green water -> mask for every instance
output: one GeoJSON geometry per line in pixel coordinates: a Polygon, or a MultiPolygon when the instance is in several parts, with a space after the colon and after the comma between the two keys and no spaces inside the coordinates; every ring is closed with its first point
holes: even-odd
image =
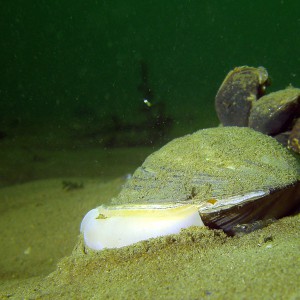
{"type": "MultiPolygon", "coordinates": [[[[21,135],[25,131],[30,132],[62,130],[87,136],[91,131],[91,140],[96,127],[108,131],[112,129],[112,116],[124,125],[129,124],[132,131],[146,120],[148,115],[143,112],[145,92],[138,88],[142,86],[141,61],[147,70],[147,88],[151,89],[152,111],[158,103],[164,105],[163,115],[173,121],[168,128],[181,134],[205,127],[214,126],[218,123],[214,109],[214,97],[218,88],[228,71],[239,65],[263,66],[267,68],[274,84],[269,90],[281,89],[291,83],[295,86],[300,86],[300,75],[299,40],[300,24],[299,1],[235,1],[231,0],[183,1],[170,0],[148,1],[127,0],[105,1],[25,1],[2,1],[0,13],[1,38],[0,111],[1,123],[0,131],[9,136],[21,135]]],[[[166,130],[163,134],[167,140],[171,130],[166,130]]]]}
{"type": "Polygon", "coordinates": [[[299,230],[299,215],[280,220],[263,229],[239,238],[228,238],[222,233],[211,231],[187,231],[175,238],[154,240],[130,249],[104,256],[85,256],[81,246],[71,255],[78,236],[80,222],[85,213],[93,207],[106,203],[119,192],[124,182],[151,152],[174,137],[219,124],[214,109],[214,97],[226,74],[237,65],[264,66],[271,76],[272,84],[268,91],[283,89],[291,83],[300,88],[300,0],[153,0],[1,0],[0,6],[0,206],[2,227],[0,250],[0,298],[79,298],[145,298],[145,292],[153,298],[211,299],[230,298],[296,299],[299,295],[299,230]],[[57,269],[57,276],[41,277],[55,270],[57,262],[64,256],[68,256],[57,269]],[[64,182],[82,187],[71,191],[66,190],[64,182]]]}

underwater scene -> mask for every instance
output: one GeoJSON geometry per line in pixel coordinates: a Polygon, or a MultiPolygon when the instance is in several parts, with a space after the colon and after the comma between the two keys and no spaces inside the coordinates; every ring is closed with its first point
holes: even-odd
{"type": "Polygon", "coordinates": [[[166,1],[148,0],[26,1],[14,0],[1,4],[0,145],[0,219],[1,226],[0,269],[0,299],[300,299],[300,2],[295,0],[251,1],[223,0],[206,0],[166,1]]]}

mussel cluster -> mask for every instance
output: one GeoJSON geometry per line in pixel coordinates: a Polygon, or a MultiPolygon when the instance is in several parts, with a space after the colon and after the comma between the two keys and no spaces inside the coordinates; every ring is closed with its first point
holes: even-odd
{"type": "Polygon", "coordinates": [[[270,83],[267,70],[263,67],[254,68],[254,67],[243,66],[234,68],[226,77],[217,93],[215,103],[217,114],[222,125],[227,126],[234,126],[249,127],[275,138],[281,143],[297,153],[300,153],[300,89],[289,86],[285,89],[265,95],[266,88],[270,83]]]}

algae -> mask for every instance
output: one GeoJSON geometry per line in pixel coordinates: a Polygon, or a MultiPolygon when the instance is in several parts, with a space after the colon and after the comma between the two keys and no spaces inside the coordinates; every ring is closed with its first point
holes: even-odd
{"type": "Polygon", "coordinates": [[[273,189],[277,189],[290,184],[296,182],[299,176],[299,168],[296,158],[291,154],[274,139],[248,128],[232,127],[203,129],[189,135],[175,139],[148,157],[140,168],[136,170],[131,179],[127,182],[118,196],[112,200],[113,204],[170,202],[191,202],[199,204],[210,199],[220,199],[259,190],[266,191],[273,189]]]}

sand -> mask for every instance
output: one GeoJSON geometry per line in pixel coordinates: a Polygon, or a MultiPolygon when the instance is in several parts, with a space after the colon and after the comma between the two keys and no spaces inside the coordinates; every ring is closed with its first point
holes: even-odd
{"type": "MultiPolygon", "coordinates": [[[[56,174],[40,180],[33,179],[27,182],[0,188],[1,235],[0,272],[0,299],[231,299],[300,299],[300,214],[286,217],[264,228],[240,237],[228,237],[221,231],[193,227],[183,231],[179,234],[142,242],[125,248],[94,252],[84,247],[79,231],[81,219],[87,211],[101,204],[106,203],[118,193],[125,181],[125,175],[132,170],[137,161],[128,160],[119,170],[119,177],[101,175],[60,177],[56,174]],[[63,188],[63,181],[83,184],[83,188],[68,191],[63,188]]],[[[49,159],[45,162],[51,170],[49,159]]],[[[117,158],[123,153],[118,150],[117,158]]],[[[104,163],[109,165],[109,159],[104,163]]]]}

